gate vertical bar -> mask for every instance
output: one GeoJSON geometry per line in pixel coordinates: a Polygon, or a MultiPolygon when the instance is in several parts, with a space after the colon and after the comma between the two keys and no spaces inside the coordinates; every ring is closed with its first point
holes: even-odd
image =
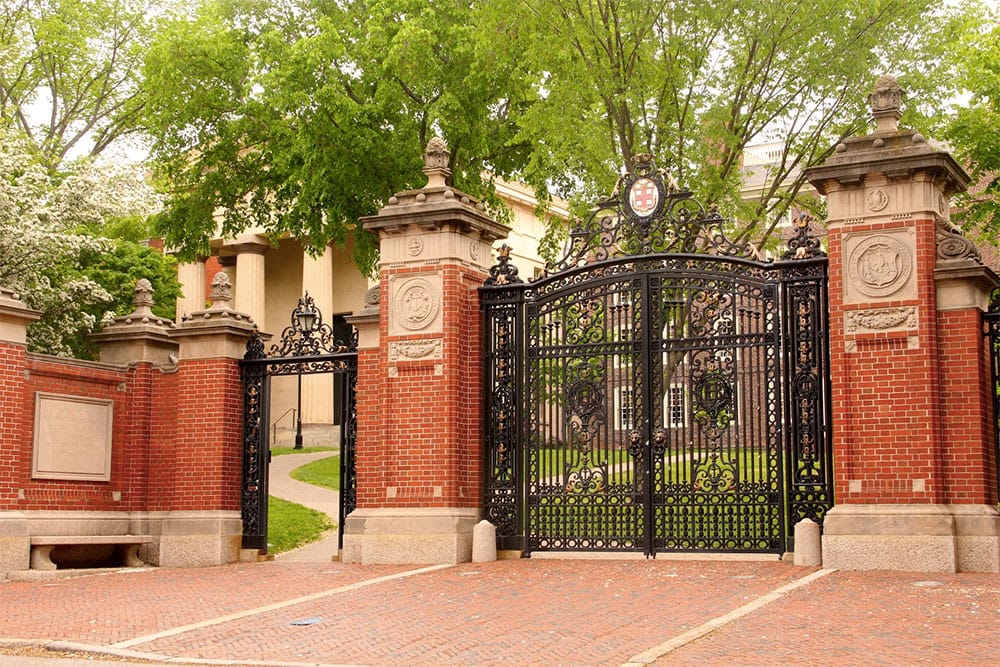
{"type": "Polygon", "coordinates": [[[784,385],[786,423],[785,450],[787,520],[786,533],[791,544],[795,524],[804,519],[810,519],[821,525],[825,514],[833,505],[833,467],[830,434],[830,405],[827,282],[827,261],[825,257],[782,262],[783,344],[784,385]]]}
{"type": "Polygon", "coordinates": [[[357,365],[355,356],[354,363],[350,365],[346,371],[337,374],[337,381],[343,383],[340,408],[342,417],[341,423],[340,485],[338,532],[338,549],[343,549],[344,526],[346,517],[355,509],[357,488],[356,473],[356,444],[357,422],[356,397],[357,383],[357,365]]]}
{"type": "Polygon", "coordinates": [[[659,308],[654,319],[649,274],[642,274],[640,285],[642,301],[642,311],[640,315],[641,331],[640,371],[638,375],[642,384],[641,398],[642,404],[638,416],[643,429],[640,437],[643,437],[641,471],[644,487],[643,527],[644,533],[644,552],[646,556],[655,558],[654,534],[653,483],[652,441],[653,419],[655,414],[651,370],[654,366],[652,362],[652,328],[655,322],[659,322],[659,308]]]}
{"type": "Polygon", "coordinates": [[[510,248],[505,245],[500,249],[499,261],[480,290],[482,315],[484,374],[483,472],[484,515],[496,528],[498,549],[524,550],[524,458],[522,432],[525,420],[522,408],[523,394],[523,284],[514,266],[509,263],[510,248]]]}
{"type": "Polygon", "coordinates": [[[1000,499],[1000,305],[995,298],[990,306],[990,312],[983,315],[985,332],[990,353],[991,383],[993,404],[994,466],[996,470],[996,486],[998,497],[1000,499]]]}
{"type": "Polygon", "coordinates": [[[258,549],[267,554],[267,515],[269,447],[268,438],[269,408],[270,404],[269,389],[270,385],[262,341],[255,331],[247,344],[247,352],[241,364],[244,396],[243,405],[243,443],[241,497],[241,513],[243,525],[242,547],[248,549],[258,549]]]}

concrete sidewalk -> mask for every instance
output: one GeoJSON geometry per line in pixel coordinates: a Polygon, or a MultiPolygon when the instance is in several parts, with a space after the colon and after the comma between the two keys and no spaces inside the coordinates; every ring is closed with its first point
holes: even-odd
{"type": "MultiPolygon", "coordinates": [[[[273,457],[269,466],[269,493],[275,497],[297,503],[328,515],[334,524],[338,523],[339,503],[339,492],[291,479],[290,474],[294,469],[321,459],[338,455],[339,451],[328,451],[310,452],[304,449],[304,452],[273,457]]],[[[299,548],[276,556],[280,560],[302,562],[330,562],[338,555],[337,529],[326,532],[322,539],[299,548]]]]}
{"type": "Polygon", "coordinates": [[[152,660],[162,664],[303,665],[686,665],[916,665],[994,665],[1000,645],[1000,579],[997,575],[852,572],[799,568],[778,562],[526,559],[451,566],[364,566],[335,563],[268,562],[183,570],[153,568],[46,581],[0,583],[0,652],[22,651],[22,655],[0,657],[0,666],[33,664],[23,645],[75,651],[88,650],[128,660],[152,660]]]}

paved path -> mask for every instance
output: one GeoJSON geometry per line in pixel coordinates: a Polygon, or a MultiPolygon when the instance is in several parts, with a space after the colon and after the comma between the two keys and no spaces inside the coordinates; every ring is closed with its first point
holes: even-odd
{"type": "Polygon", "coordinates": [[[166,664],[435,666],[494,665],[856,665],[995,665],[1000,647],[1000,576],[971,574],[856,573],[800,568],[776,562],[526,559],[454,566],[362,566],[337,563],[268,562],[183,570],[154,568],[46,581],[0,583],[0,652],[23,654],[0,656],[0,666],[35,664],[22,652],[46,647],[62,650],[89,650],[126,659],[144,658],[166,664]]]}
{"type": "MultiPolygon", "coordinates": [[[[333,523],[337,523],[339,510],[339,492],[293,479],[289,476],[292,470],[317,460],[337,455],[337,451],[321,451],[285,455],[273,457],[269,468],[269,493],[279,498],[300,504],[328,515],[333,523]]],[[[329,562],[338,554],[337,529],[326,532],[323,538],[300,548],[277,556],[281,560],[301,562],[329,562]]]]}

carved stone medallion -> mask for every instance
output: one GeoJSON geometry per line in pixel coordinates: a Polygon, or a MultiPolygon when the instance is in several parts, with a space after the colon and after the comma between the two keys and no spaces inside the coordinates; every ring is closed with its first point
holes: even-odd
{"type": "Polygon", "coordinates": [[[888,203],[888,195],[883,189],[875,189],[867,193],[866,202],[869,210],[876,212],[885,209],[888,203]]]}
{"type": "Polygon", "coordinates": [[[394,309],[397,323],[405,329],[418,330],[425,328],[434,318],[439,308],[439,296],[434,287],[428,280],[421,278],[414,278],[404,282],[398,289],[394,309]]]}
{"type": "Polygon", "coordinates": [[[855,247],[848,260],[848,270],[857,290],[870,297],[882,297],[890,295],[899,290],[906,282],[912,271],[912,258],[909,249],[892,236],[878,235],[863,240],[855,247]]]}
{"type": "Polygon", "coordinates": [[[410,256],[415,257],[420,255],[424,247],[424,243],[422,239],[418,237],[412,237],[407,240],[407,251],[410,256]]]}

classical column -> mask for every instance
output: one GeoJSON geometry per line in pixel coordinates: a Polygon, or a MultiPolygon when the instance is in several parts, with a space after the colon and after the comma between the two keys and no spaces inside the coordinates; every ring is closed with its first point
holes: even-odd
{"type": "Polygon", "coordinates": [[[258,241],[247,241],[239,240],[233,247],[236,253],[236,273],[234,303],[235,311],[248,314],[257,324],[261,330],[266,330],[267,324],[265,320],[265,254],[269,248],[268,244],[258,241]]]}
{"type": "Polygon", "coordinates": [[[206,268],[204,259],[200,258],[196,261],[179,263],[177,268],[178,280],[181,284],[182,294],[177,299],[176,303],[175,320],[179,321],[185,316],[195,311],[204,310],[206,303],[206,268]]]}
{"type": "Polygon", "coordinates": [[[488,217],[479,202],[447,185],[449,155],[444,142],[436,138],[429,142],[425,155],[426,187],[396,194],[377,215],[364,219],[365,228],[380,235],[380,292],[366,296],[367,312],[378,309],[378,322],[363,312],[351,320],[359,328],[357,419],[357,508],[345,521],[343,561],[377,563],[450,563],[471,560],[473,525],[479,520],[481,501],[481,363],[478,288],[487,276],[493,241],[506,237],[508,229],[488,217]]]}
{"type": "MultiPolygon", "coordinates": [[[[332,428],[324,429],[318,425],[333,425],[333,391],[332,376],[328,374],[302,376],[302,423],[314,427],[309,429],[309,434],[314,440],[311,444],[338,444],[330,441],[332,428]]],[[[303,252],[302,283],[302,294],[308,292],[322,315],[325,323],[329,323],[333,310],[333,249],[327,246],[321,255],[314,257],[307,252],[303,252]]]]}
{"type": "Polygon", "coordinates": [[[995,507],[995,467],[991,455],[989,394],[991,390],[980,317],[996,277],[979,262],[975,247],[950,225],[949,197],[967,186],[968,176],[949,154],[931,146],[919,133],[898,127],[903,92],[892,77],[881,77],[869,99],[878,128],[870,135],[845,139],[826,163],[806,171],[810,182],[827,197],[830,270],[830,337],[835,503],[824,522],[823,551],[824,565],[848,569],[898,569],[931,571],[996,570],[1000,567],[1000,520],[995,507]]]}

